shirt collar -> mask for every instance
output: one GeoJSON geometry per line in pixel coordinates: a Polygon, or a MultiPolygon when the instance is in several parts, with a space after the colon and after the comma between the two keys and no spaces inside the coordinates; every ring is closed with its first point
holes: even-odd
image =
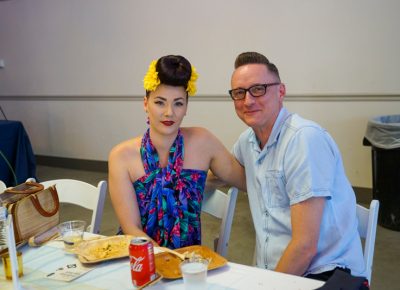
{"type": "Polygon", "coordinates": [[[269,147],[276,143],[278,141],[280,134],[282,128],[287,118],[291,115],[286,108],[282,107],[274,124],[272,131],[270,135],[267,143],[265,147],[269,147]]]}

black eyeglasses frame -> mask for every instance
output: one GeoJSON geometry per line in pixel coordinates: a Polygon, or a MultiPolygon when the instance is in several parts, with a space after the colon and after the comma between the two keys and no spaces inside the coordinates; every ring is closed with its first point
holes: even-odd
{"type": "Polygon", "coordinates": [[[268,87],[281,84],[281,82],[275,82],[273,83],[261,84],[257,84],[253,85],[248,88],[247,89],[243,88],[232,89],[228,91],[230,96],[234,101],[238,100],[242,100],[245,99],[246,93],[249,92],[249,94],[253,97],[260,97],[265,95],[268,87]],[[256,96],[252,94],[251,89],[258,86],[263,86],[265,91],[263,94],[259,95],[256,96]],[[234,98],[232,93],[237,90],[242,90],[245,92],[243,98],[234,98]]]}

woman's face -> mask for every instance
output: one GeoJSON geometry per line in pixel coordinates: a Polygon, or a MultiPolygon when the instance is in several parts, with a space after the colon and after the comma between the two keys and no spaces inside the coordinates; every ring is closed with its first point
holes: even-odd
{"type": "Polygon", "coordinates": [[[157,131],[162,134],[169,134],[174,133],[178,130],[187,111],[187,93],[183,87],[178,87],[160,84],[155,91],[150,92],[149,96],[144,98],[144,108],[147,113],[152,130],[157,131]]]}

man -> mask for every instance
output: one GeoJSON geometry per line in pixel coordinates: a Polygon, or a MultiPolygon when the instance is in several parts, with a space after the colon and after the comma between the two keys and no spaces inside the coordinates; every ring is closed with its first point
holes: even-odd
{"type": "Polygon", "coordinates": [[[241,134],[233,149],[233,154],[245,168],[249,201],[256,232],[256,246],[257,266],[282,272],[325,280],[331,276],[336,268],[343,269],[355,276],[364,276],[364,267],[361,243],[357,229],[355,194],[345,174],[339,150],[330,135],[316,123],[302,118],[296,114],[289,113],[282,105],[286,91],[285,86],[281,81],[277,67],[264,56],[255,52],[247,52],[239,55],[236,60],[229,93],[233,100],[236,112],[240,119],[250,127],[241,134]]]}

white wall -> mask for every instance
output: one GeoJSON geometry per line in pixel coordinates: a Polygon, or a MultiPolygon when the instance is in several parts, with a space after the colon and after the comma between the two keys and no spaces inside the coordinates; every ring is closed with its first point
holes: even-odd
{"type": "Polygon", "coordinates": [[[237,118],[226,92],[230,85],[230,77],[235,56],[242,51],[255,50],[266,54],[280,69],[282,78],[288,89],[286,105],[289,109],[318,122],[330,131],[342,151],[346,169],[353,185],[371,188],[371,164],[370,149],[361,145],[368,118],[376,115],[400,113],[400,78],[398,72],[400,65],[400,35],[397,31],[400,26],[400,1],[391,0],[373,1],[357,0],[351,1],[289,0],[275,1],[257,0],[195,1],[173,0],[168,1],[92,0],[10,0],[0,2],[0,59],[5,60],[5,68],[0,70],[0,103],[9,118],[23,121],[31,139],[36,154],[53,156],[99,160],[106,160],[110,148],[120,141],[144,133],[145,127],[142,105],[142,79],[150,60],[169,53],[186,55],[199,70],[198,95],[191,99],[189,113],[184,124],[208,127],[229,147],[245,127],[237,118]]]}
{"type": "Polygon", "coordinates": [[[288,85],[288,95],[295,95],[399,94],[400,84],[398,75],[400,43],[400,16],[400,1],[394,0],[369,1],[363,0],[303,0],[283,0],[279,1],[261,0],[208,0],[196,1],[174,0],[114,0],[10,0],[0,2],[0,57],[6,61],[6,68],[0,71],[0,95],[95,95],[141,95],[143,91],[141,81],[150,61],[168,53],[186,55],[199,70],[199,95],[213,96],[226,94],[234,59],[238,53],[248,50],[255,50],[264,53],[280,68],[282,77],[288,85]]]}

